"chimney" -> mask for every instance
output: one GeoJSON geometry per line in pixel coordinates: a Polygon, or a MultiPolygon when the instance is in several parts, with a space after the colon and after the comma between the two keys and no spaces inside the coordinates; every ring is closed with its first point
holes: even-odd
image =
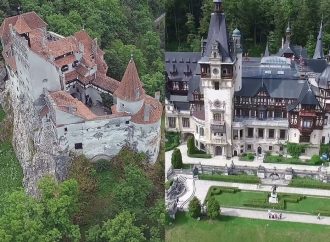
{"type": "Polygon", "coordinates": [[[150,112],[151,108],[150,104],[145,104],[144,111],[144,121],[149,121],[150,117],[150,112]]]}
{"type": "Polygon", "coordinates": [[[156,98],[159,102],[160,98],[160,91],[156,91],[158,92],[155,92],[155,100],[156,98]]]}

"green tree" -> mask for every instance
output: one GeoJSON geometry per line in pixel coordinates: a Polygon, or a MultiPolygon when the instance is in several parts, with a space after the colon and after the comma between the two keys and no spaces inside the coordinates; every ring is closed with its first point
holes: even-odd
{"type": "Polygon", "coordinates": [[[77,207],[78,186],[76,180],[68,180],[62,183],[58,184],[51,178],[48,177],[41,180],[39,187],[41,192],[40,200],[30,197],[22,190],[7,194],[2,198],[0,210],[0,241],[62,241],[67,239],[71,241],[80,241],[80,235],[79,227],[73,224],[71,218],[77,207]]]}
{"type": "Polygon", "coordinates": [[[92,242],[102,241],[115,242],[141,242],[146,240],[142,232],[142,229],[135,225],[136,221],[134,214],[125,211],[118,214],[114,219],[108,220],[101,227],[97,225],[89,229],[86,235],[87,241],[92,242]]]}
{"type": "Polygon", "coordinates": [[[114,190],[114,196],[119,210],[127,210],[135,213],[140,215],[140,211],[141,212],[145,206],[146,200],[152,189],[152,182],[148,179],[143,171],[135,165],[129,163],[124,169],[124,178],[120,181],[119,181],[114,190]]]}
{"type": "Polygon", "coordinates": [[[201,213],[201,205],[200,201],[197,197],[193,197],[193,199],[189,202],[189,206],[188,208],[189,214],[192,218],[196,218],[200,217],[201,213]]]}
{"type": "Polygon", "coordinates": [[[176,148],[173,151],[171,159],[171,163],[173,168],[176,169],[181,169],[183,166],[182,159],[182,155],[180,149],[176,148]]]}
{"type": "Polygon", "coordinates": [[[308,40],[306,45],[307,51],[309,57],[312,58],[315,50],[316,42],[314,37],[311,33],[308,37],[308,40]]]}
{"type": "Polygon", "coordinates": [[[215,196],[210,196],[207,203],[207,216],[211,219],[215,219],[219,216],[220,212],[220,207],[219,202],[213,197],[215,196]]]}

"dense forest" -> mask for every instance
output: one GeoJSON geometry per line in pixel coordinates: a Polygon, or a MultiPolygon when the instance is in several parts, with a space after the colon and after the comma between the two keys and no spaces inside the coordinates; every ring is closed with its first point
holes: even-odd
{"type": "MultiPolygon", "coordinates": [[[[244,52],[249,52],[249,55],[260,56],[264,51],[267,42],[268,40],[271,53],[276,53],[278,49],[281,45],[281,41],[285,34],[285,30],[289,21],[291,26],[293,34],[292,39],[293,43],[306,47],[309,54],[313,53],[322,17],[325,28],[324,39],[324,48],[327,54],[330,47],[330,0],[227,0],[223,0],[223,4],[228,26],[228,31],[232,32],[236,27],[240,30],[242,35],[244,52]]],[[[213,9],[213,0],[166,0],[166,7],[167,16],[166,21],[166,49],[169,51],[181,50],[182,51],[199,51],[201,37],[206,37],[210,16],[213,9]]]]}
{"type": "MultiPolygon", "coordinates": [[[[6,137],[0,140],[0,163],[10,167],[15,163],[15,173],[11,171],[11,177],[0,186],[0,241],[110,241],[114,242],[149,241],[159,242],[164,240],[164,220],[165,216],[164,197],[164,152],[161,150],[157,163],[153,165],[147,164],[147,158],[145,154],[138,154],[126,148],[110,161],[102,160],[96,163],[92,163],[82,156],[74,157],[68,179],[63,182],[57,182],[48,177],[41,180],[39,186],[40,196],[36,198],[31,197],[25,193],[22,186],[17,185],[17,181],[22,179],[22,173],[10,143],[12,136],[12,122],[8,114],[6,118],[0,106],[0,137],[6,137]],[[8,147],[7,151],[2,149],[5,143],[8,147]],[[11,156],[11,160],[2,160],[11,156]]],[[[150,95],[159,90],[163,93],[163,56],[165,25],[164,21],[155,23],[156,19],[164,13],[164,0],[52,0],[0,0],[0,23],[6,17],[17,14],[17,7],[21,6],[23,12],[34,11],[42,17],[48,24],[48,29],[63,35],[68,36],[84,28],[92,37],[97,38],[101,47],[106,53],[105,57],[109,67],[109,75],[120,81],[132,54],[138,67],[141,79],[144,83],[147,91],[150,95]]]]}
{"type": "Polygon", "coordinates": [[[46,0],[0,0],[0,23],[7,16],[17,15],[17,7],[20,6],[23,12],[34,11],[44,19],[48,24],[49,30],[67,36],[84,28],[91,36],[98,39],[101,47],[105,52],[105,57],[106,61],[109,66],[109,75],[114,78],[120,81],[132,54],[137,65],[141,79],[144,82],[147,93],[153,96],[155,91],[163,91],[163,53],[161,46],[165,47],[161,40],[165,29],[165,23],[156,26],[154,22],[164,11],[164,0],[92,0],[56,0],[52,1],[46,0]]]}

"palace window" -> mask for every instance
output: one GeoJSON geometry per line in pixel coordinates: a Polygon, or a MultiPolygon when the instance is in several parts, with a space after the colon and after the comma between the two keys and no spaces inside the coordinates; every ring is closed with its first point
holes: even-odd
{"type": "Polygon", "coordinates": [[[250,151],[252,150],[252,145],[250,144],[247,145],[247,150],[250,151]]]}
{"type": "Polygon", "coordinates": [[[272,151],[273,150],[273,146],[269,146],[269,151],[272,151]]]}
{"type": "Polygon", "coordinates": [[[280,130],[280,139],[282,140],[286,138],[286,130],[280,130]]]}
{"type": "Polygon", "coordinates": [[[274,138],[275,130],[273,129],[269,129],[268,138],[273,139],[274,138]]]}
{"type": "Polygon", "coordinates": [[[274,118],[282,118],[282,112],[280,111],[275,111],[274,114],[274,118]]]}
{"type": "Polygon", "coordinates": [[[214,113],[213,116],[214,121],[221,121],[222,119],[221,114],[219,113],[214,113]]]}
{"type": "Polygon", "coordinates": [[[196,131],[197,135],[199,132],[199,128],[200,127],[196,126],[196,131]]]}
{"type": "Polygon", "coordinates": [[[313,124],[313,121],[311,120],[302,120],[301,122],[301,126],[304,128],[311,128],[313,124]]]}
{"type": "Polygon", "coordinates": [[[215,81],[214,84],[214,88],[215,90],[219,90],[220,88],[220,83],[217,81],[215,81]]]}
{"type": "Polygon", "coordinates": [[[264,129],[260,128],[258,130],[258,138],[264,138],[264,129]]]}
{"type": "Polygon", "coordinates": [[[254,134],[253,136],[254,128],[248,128],[248,132],[247,137],[249,138],[253,138],[254,134]]]}
{"type": "Polygon", "coordinates": [[[205,151],[205,144],[204,143],[200,143],[200,149],[204,151],[205,151]]]}
{"type": "Polygon", "coordinates": [[[168,117],[169,125],[170,128],[176,128],[176,118],[174,117],[168,117]]]}
{"type": "Polygon", "coordinates": [[[204,128],[200,128],[200,136],[204,136],[204,128]]]}
{"type": "Polygon", "coordinates": [[[189,118],[182,118],[182,123],[184,128],[189,128],[190,126],[190,122],[189,118]]]}

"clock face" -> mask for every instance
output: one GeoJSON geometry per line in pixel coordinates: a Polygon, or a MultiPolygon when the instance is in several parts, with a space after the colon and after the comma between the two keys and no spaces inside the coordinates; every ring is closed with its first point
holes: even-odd
{"type": "Polygon", "coordinates": [[[221,102],[218,100],[217,99],[214,103],[215,108],[216,107],[220,107],[221,106],[221,102]]]}
{"type": "Polygon", "coordinates": [[[214,75],[218,75],[219,73],[219,69],[217,68],[213,68],[213,73],[214,75]]]}

